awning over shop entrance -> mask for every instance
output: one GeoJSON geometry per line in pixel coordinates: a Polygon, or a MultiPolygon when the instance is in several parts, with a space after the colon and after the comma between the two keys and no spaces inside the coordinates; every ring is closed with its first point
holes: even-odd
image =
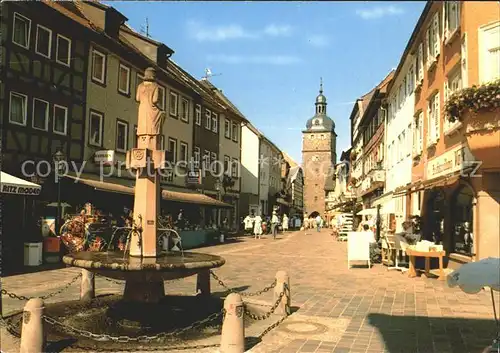
{"type": "Polygon", "coordinates": [[[0,177],[0,187],[1,193],[13,194],[24,195],[39,195],[41,190],[41,186],[37,184],[27,181],[11,175],[2,171],[0,177]]]}
{"type": "MultiPolygon", "coordinates": [[[[99,177],[89,174],[82,174],[79,178],[72,175],[67,175],[67,177],[94,188],[95,190],[119,193],[133,195],[135,182],[134,180],[112,177],[99,180],[99,177]]],[[[232,208],[233,206],[200,193],[196,192],[185,192],[170,190],[166,188],[162,188],[162,199],[168,201],[194,204],[211,206],[228,208],[232,208]]]]}

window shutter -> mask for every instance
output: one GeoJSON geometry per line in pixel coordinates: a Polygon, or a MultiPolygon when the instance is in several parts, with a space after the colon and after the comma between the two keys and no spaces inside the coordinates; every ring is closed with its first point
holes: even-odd
{"type": "Polygon", "coordinates": [[[431,42],[430,38],[431,32],[429,27],[426,32],[425,38],[426,44],[426,61],[427,67],[429,64],[431,55],[430,48],[431,42]]]}
{"type": "Polygon", "coordinates": [[[423,44],[422,41],[419,45],[418,50],[418,79],[419,81],[423,79],[423,44]]]}
{"type": "Polygon", "coordinates": [[[424,134],[423,129],[423,122],[424,124],[423,117],[423,112],[421,112],[419,113],[418,122],[418,127],[419,131],[418,136],[419,134],[419,139],[418,143],[419,145],[418,150],[419,154],[423,149],[423,138],[424,134]]]}
{"type": "Polygon", "coordinates": [[[433,135],[432,124],[433,123],[431,114],[430,103],[427,108],[427,145],[430,145],[432,142],[433,135]]]}
{"type": "Polygon", "coordinates": [[[441,45],[440,40],[440,36],[439,32],[440,28],[439,23],[439,13],[435,13],[437,14],[434,16],[433,27],[433,39],[434,51],[433,56],[436,57],[440,52],[440,47],[441,45]]]}
{"type": "Polygon", "coordinates": [[[443,38],[448,38],[449,30],[449,22],[450,18],[449,7],[449,2],[445,1],[443,1],[443,17],[442,15],[443,21],[442,20],[443,26],[443,38]]]}
{"type": "Polygon", "coordinates": [[[448,98],[449,94],[449,89],[448,82],[446,79],[444,82],[444,102],[446,102],[448,98]]]}
{"type": "Polygon", "coordinates": [[[440,93],[437,93],[435,97],[435,117],[436,121],[435,130],[435,134],[434,141],[436,141],[439,139],[440,135],[441,116],[440,111],[440,93]]]}

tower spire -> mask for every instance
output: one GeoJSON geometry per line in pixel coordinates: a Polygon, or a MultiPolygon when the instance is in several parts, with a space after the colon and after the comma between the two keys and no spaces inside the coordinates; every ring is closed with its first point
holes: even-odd
{"type": "Polygon", "coordinates": [[[322,77],[320,77],[320,88],[319,93],[322,94],[323,92],[323,84],[322,77]]]}

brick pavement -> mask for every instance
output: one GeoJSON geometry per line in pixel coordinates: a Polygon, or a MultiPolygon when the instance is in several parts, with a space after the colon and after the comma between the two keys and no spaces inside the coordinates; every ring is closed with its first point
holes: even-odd
{"type": "MultiPolygon", "coordinates": [[[[387,271],[383,265],[376,265],[370,269],[364,268],[347,269],[346,254],[346,244],[335,242],[326,230],[320,233],[312,232],[306,235],[302,232],[289,233],[276,241],[266,238],[259,240],[244,238],[239,241],[196,250],[221,255],[226,258],[226,264],[215,272],[230,286],[251,292],[264,288],[272,282],[277,271],[286,269],[291,279],[292,305],[296,312],[270,333],[250,351],[257,353],[280,352],[286,353],[299,352],[410,352],[429,353],[464,352],[479,353],[490,344],[495,331],[489,292],[469,296],[458,289],[447,288],[446,283],[435,279],[411,278],[396,271],[387,271]]],[[[73,268],[2,278],[2,286],[9,291],[28,296],[40,296],[55,290],[71,279],[78,272],[73,268]]],[[[166,283],[166,293],[193,295],[195,287],[195,277],[166,283]]],[[[101,279],[96,280],[97,293],[119,293],[123,287],[101,279]]],[[[4,314],[22,308],[22,302],[3,296],[4,314]]],[[[79,289],[77,285],[47,302],[78,298],[79,289]]],[[[262,303],[272,303],[273,295],[271,291],[257,298],[262,303]]],[[[212,291],[220,294],[225,291],[212,279],[212,291]]]]}

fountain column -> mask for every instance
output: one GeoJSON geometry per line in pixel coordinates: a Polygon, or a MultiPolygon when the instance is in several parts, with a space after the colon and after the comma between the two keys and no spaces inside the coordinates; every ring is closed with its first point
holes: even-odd
{"type": "MultiPolygon", "coordinates": [[[[159,138],[164,116],[164,112],[159,109],[158,104],[161,98],[159,94],[159,85],[155,82],[156,74],[154,68],[145,69],[144,80],[137,88],[136,99],[139,103],[137,131],[137,147],[127,151],[126,162],[127,169],[135,171],[136,175],[136,181],[134,193],[134,230],[131,235],[129,256],[139,258],[140,266],[154,268],[159,254],[157,243],[157,216],[160,210],[160,175],[159,171],[165,167],[165,152],[159,149],[159,138]]],[[[145,302],[158,302],[164,295],[164,287],[162,278],[138,278],[127,280],[124,293],[124,299],[145,302]]],[[[131,261],[130,265],[138,261],[131,261]]]]}

